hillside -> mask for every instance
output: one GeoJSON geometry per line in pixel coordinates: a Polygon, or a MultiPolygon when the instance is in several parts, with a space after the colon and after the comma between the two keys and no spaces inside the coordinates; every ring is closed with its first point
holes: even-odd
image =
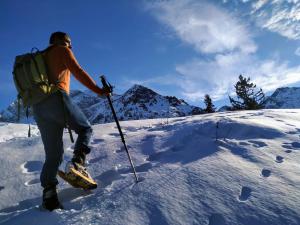
{"type": "MultiPolygon", "coordinates": [[[[292,110],[273,110],[226,112],[177,118],[141,120],[121,122],[129,148],[141,182],[136,185],[114,123],[95,125],[92,143],[93,150],[89,157],[89,171],[100,184],[99,188],[90,192],[78,190],[61,181],[59,185],[59,196],[66,209],[53,212],[43,212],[38,209],[41,199],[41,190],[38,177],[43,161],[43,147],[37,130],[34,125],[34,136],[26,139],[27,131],[26,126],[19,124],[0,123],[0,168],[3,178],[0,184],[0,223],[8,225],[31,224],[45,225],[64,224],[104,224],[123,225],[160,224],[185,225],[189,224],[218,225],[281,225],[285,224],[296,225],[300,224],[300,178],[299,173],[300,155],[300,110],[292,110]]],[[[65,161],[71,159],[72,147],[67,132],[64,139],[65,147],[65,161]]]]}

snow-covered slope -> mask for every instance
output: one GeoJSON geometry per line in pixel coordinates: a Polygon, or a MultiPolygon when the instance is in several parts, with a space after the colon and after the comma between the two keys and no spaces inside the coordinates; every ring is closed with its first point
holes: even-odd
{"type": "MultiPolygon", "coordinates": [[[[75,189],[61,181],[59,185],[59,196],[66,209],[53,212],[41,212],[37,206],[41,200],[41,190],[38,178],[44,157],[42,144],[39,135],[28,139],[24,131],[24,138],[16,134],[26,128],[21,125],[1,123],[0,134],[5,136],[9,127],[12,138],[2,138],[0,145],[0,168],[1,172],[0,193],[0,223],[9,225],[30,224],[46,225],[61,224],[101,224],[136,225],[155,224],[187,225],[191,224],[210,225],[300,225],[300,142],[299,138],[300,126],[300,110],[272,110],[227,112],[167,119],[140,120],[121,122],[131,154],[141,182],[136,185],[114,122],[94,126],[94,135],[91,143],[93,150],[89,157],[89,169],[92,175],[100,184],[99,188],[91,192],[75,189]]],[[[65,133],[65,161],[72,157],[72,145],[65,133]]]]}
{"type": "Polygon", "coordinates": [[[267,99],[265,108],[278,108],[285,109],[300,108],[300,100],[299,102],[300,96],[300,88],[298,87],[286,87],[282,88],[279,88],[267,99]]]}
{"type": "MultiPolygon", "coordinates": [[[[178,99],[175,97],[160,95],[152,90],[140,85],[134,85],[122,95],[118,95],[116,94],[112,97],[114,106],[117,114],[120,120],[131,120],[151,118],[162,118],[183,116],[199,114],[202,113],[202,109],[188,104],[183,100],[178,99]]],[[[69,94],[79,107],[81,108],[92,124],[105,123],[114,121],[111,111],[106,98],[101,98],[90,91],[84,91],[74,90],[69,94]]],[[[9,122],[17,122],[17,101],[15,101],[5,110],[0,113],[0,121],[9,122]]],[[[22,110],[21,115],[21,122],[26,122],[25,110],[21,107],[22,110]]],[[[30,121],[33,121],[32,117],[30,117],[30,121]]]]}

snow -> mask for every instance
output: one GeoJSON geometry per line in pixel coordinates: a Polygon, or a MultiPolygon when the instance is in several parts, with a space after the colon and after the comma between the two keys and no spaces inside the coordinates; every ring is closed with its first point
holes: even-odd
{"type": "MultiPolygon", "coordinates": [[[[12,139],[20,138],[29,136],[28,135],[28,131],[29,127],[28,124],[18,124],[18,125],[11,123],[1,123],[0,121],[0,143],[8,141],[12,139]]],[[[37,136],[39,132],[38,128],[35,126],[31,126],[31,135],[33,136],[37,136]]]]}
{"type": "Polygon", "coordinates": [[[300,94],[300,88],[298,87],[282,87],[284,88],[280,88],[276,89],[274,93],[268,98],[267,99],[266,103],[265,108],[271,108],[269,109],[275,108],[280,109],[278,108],[285,109],[300,108],[299,100],[300,94]]]}
{"type": "MultiPolygon", "coordinates": [[[[2,173],[2,179],[0,183],[0,224],[35,224],[42,225],[65,224],[113,224],[124,225],[165,224],[250,225],[267,225],[300,224],[300,175],[300,142],[299,138],[300,126],[300,109],[270,109],[255,111],[223,112],[218,113],[167,119],[152,119],[120,122],[141,183],[136,184],[126,154],[114,123],[95,125],[92,143],[93,150],[89,156],[89,171],[101,186],[92,192],[72,188],[61,180],[59,186],[59,197],[66,209],[52,212],[41,211],[38,206],[41,202],[42,190],[39,183],[39,175],[44,158],[43,147],[37,128],[33,127],[36,135],[27,139],[27,126],[20,124],[0,123],[0,169],[2,173]]],[[[70,142],[67,132],[64,136],[65,153],[63,166],[71,158],[73,146],[70,142]]]]}

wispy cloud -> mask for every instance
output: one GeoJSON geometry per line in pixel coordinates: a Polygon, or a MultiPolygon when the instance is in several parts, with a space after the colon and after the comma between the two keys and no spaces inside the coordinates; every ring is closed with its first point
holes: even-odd
{"type": "MultiPolygon", "coordinates": [[[[170,82],[181,90],[181,94],[192,101],[199,101],[205,94],[209,94],[216,100],[221,99],[232,93],[234,84],[236,83],[239,74],[249,77],[260,87],[266,92],[274,90],[278,87],[292,84],[300,80],[300,67],[290,67],[288,62],[283,62],[277,57],[265,60],[260,60],[256,54],[257,47],[247,25],[234,15],[226,10],[206,1],[186,0],[176,0],[172,1],[166,1],[156,2],[146,6],[159,21],[173,31],[179,39],[190,45],[199,53],[209,55],[208,59],[204,60],[201,56],[177,64],[171,79],[170,75],[157,77],[150,80],[144,81],[146,84],[165,81],[170,82]]],[[[269,4],[268,0],[253,1],[241,0],[245,3],[250,1],[256,13],[263,17],[261,10],[269,4]]],[[[281,2],[281,0],[273,0],[272,3],[281,2]]]]}
{"type": "Polygon", "coordinates": [[[252,5],[252,14],[255,18],[257,22],[258,26],[259,26],[268,30],[279,34],[290,39],[296,40],[300,39],[300,0],[256,0],[252,5]]]}
{"type": "Polygon", "coordinates": [[[288,62],[280,62],[280,60],[275,57],[272,59],[260,61],[254,56],[241,53],[233,53],[231,54],[220,54],[216,55],[214,60],[208,61],[204,61],[201,59],[194,59],[193,61],[183,64],[177,66],[177,72],[183,75],[184,78],[180,85],[183,91],[183,95],[193,101],[203,98],[204,94],[209,93],[216,100],[222,99],[233,92],[233,86],[237,81],[239,73],[248,77],[266,92],[271,91],[281,86],[290,85],[300,80],[299,78],[300,72],[300,66],[296,67],[289,67],[288,62]]]}
{"type": "Polygon", "coordinates": [[[185,42],[193,46],[197,51],[207,53],[213,53],[237,50],[248,53],[255,52],[257,48],[245,26],[242,25],[238,20],[234,18],[228,13],[215,6],[204,1],[180,0],[175,0],[171,1],[161,1],[147,4],[148,9],[153,13],[158,20],[170,28],[175,31],[176,35],[185,42]]]}
{"type": "Polygon", "coordinates": [[[294,54],[295,52],[295,55],[300,56],[300,47],[299,47],[295,50],[294,54]]]}
{"type": "MultiPolygon", "coordinates": [[[[253,3],[252,4],[253,12],[254,12],[260,9],[266,4],[267,4],[269,0],[258,0],[253,3]]],[[[244,0],[243,2],[245,2],[244,0]]]]}

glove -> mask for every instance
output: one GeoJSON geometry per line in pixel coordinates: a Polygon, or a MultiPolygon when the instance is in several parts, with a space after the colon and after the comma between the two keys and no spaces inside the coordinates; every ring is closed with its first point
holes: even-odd
{"type": "Polygon", "coordinates": [[[105,87],[103,88],[102,89],[103,95],[108,96],[111,94],[111,88],[109,87],[105,87]]]}
{"type": "Polygon", "coordinates": [[[96,93],[100,96],[109,96],[111,92],[110,88],[108,87],[101,88],[97,86],[96,85],[95,93],[96,93]]]}

